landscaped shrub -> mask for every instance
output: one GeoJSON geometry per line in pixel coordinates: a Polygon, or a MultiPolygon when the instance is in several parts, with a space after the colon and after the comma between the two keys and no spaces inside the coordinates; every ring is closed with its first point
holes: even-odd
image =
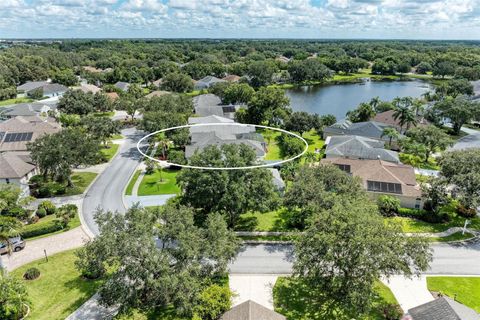
{"type": "Polygon", "coordinates": [[[60,225],[62,229],[63,229],[67,227],[70,220],[74,218],[78,212],[78,207],[74,204],[67,204],[58,208],[56,212],[56,216],[57,218],[56,223],[60,225]]]}
{"type": "Polygon", "coordinates": [[[56,211],[56,207],[51,201],[47,200],[46,200],[39,204],[38,209],[43,209],[45,210],[47,215],[50,215],[55,213],[56,211]]]}
{"type": "Polygon", "coordinates": [[[40,218],[42,218],[46,216],[47,215],[47,211],[43,208],[41,208],[39,207],[36,212],[36,215],[40,218]]]}
{"type": "Polygon", "coordinates": [[[62,228],[53,221],[49,221],[48,223],[44,223],[38,222],[40,223],[26,225],[22,230],[21,232],[21,236],[26,239],[46,234],[55,232],[61,230],[62,228]]]}
{"type": "Polygon", "coordinates": [[[468,208],[459,203],[456,208],[457,212],[460,216],[469,219],[467,218],[472,218],[476,216],[476,210],[472,208],[468,208]]]}
{"type": "Polygon", "coordinates": [[[169,150],[168,153],[168,162],[169,162],[182,165],[187,163],[187,161],[185,157],[185,153],[183,151],[177,150],[169,150]]]}
{"type": "Polygon", "coordinates": [[[213,320],[217,319],[225,312],[230,309],[232,295],[230,290],[228,286],[222,286],[215,284],[207,287],[199,294],[198,300],[198,304],[194,307],[194,313],[199,319],[206,320],[213,320]]]}
{"type": "Polygon", "coordinates": [[[0,319],[5,320],[17,320],[22,318],[26,313],[29,308],[25,306],[30,302],[28,298],[28,294],[25,286],[21,280],[11,276],[5,272],[0,272],[0,319]]]}
{"type": "Polygon", "coordinates": [[[40,270],[37,268],[33,267],[28,269],[27,269],[23,276],[25,280],[32,280],[37,279],[40,275],[40,270]]]}
{"type": "Polygon", "coordinates": [[[394,304],[388,304],[382,307],[382,313],[385,320],[397,320],[401,318],[403,314],[402,310],[401,309],[398,305],[394,304]]]}
{"type": "Polygon", "coordinates": [[[400,216],[412,218],[421,220],[426,222],[433,223],[439,223],[446,222],[450,221],[450,217],[448,213],[440,211],[439,213],[435,213],[432,211],[423,210],[419,209],[401,208],[398,211],[398,215],[400,216]]]}
{"type": "Polygon", "coordinates": [[[400,208],[400,200],[397,198],[391,196],[383,195],[377,199],[377,204],[380,212],[383,216],[388,217],[395,216],[398,212],[400,208]]]}
{"type": "Polygon", "coordinates": [[[43,176],[38,175],[34,176],[30,180],[30,191],[31,195],[38,198],[42,198],[56,196],[65,194],[66,190],[66,186],[62,183],[48,180],[44,180],[43,176]]]}

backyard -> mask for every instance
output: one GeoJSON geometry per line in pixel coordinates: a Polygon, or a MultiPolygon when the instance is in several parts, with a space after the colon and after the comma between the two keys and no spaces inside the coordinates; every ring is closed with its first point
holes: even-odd
{"type": "MultiPolygon", "coordinates": [[[[269,130],[264,130],[261,132],[264,138],[267,143],[267,153],[265,156],[265,160],[278,160],[282,159],[279,146],[278,147],[277,139],[282,133],[277,131],[269,130]]],[[[325,142],[318,134],[313,128],[312,130],[303,134],[302,137],[306,140],[309,145],[308,152],[313,152],[317,149],[319,150],[323,148],[325,142]]]]}

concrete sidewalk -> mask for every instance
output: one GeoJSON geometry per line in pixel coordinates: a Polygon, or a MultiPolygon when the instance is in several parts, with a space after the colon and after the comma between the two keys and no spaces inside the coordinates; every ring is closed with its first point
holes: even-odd
{"type": "Polygon", "coordinates": [[[125,201],[127,206],[130,207],[135,203],[139,203],[143,207],[156,206],[160,206],[166,204],[167,200],[176,196],[176,194],[166,194],[164,195],[140,196],[124,196],[125,201]]]}
{"type": "Polygon", "coordinates": [[[229,284],[230,288],[236,295],[233,300],[233,307],[248,300],[251,300],[273,310],[273,299],[272,290],[279,275],[255,275],[229,275],[229,284]]]}
{"type": "Polygon", "coordinates": [[[426,276],[422,274],[422,276],[409,279],[402,276],[394,276],[389,279],[389,281],[382,280],[390,289],[396,298],[401,307],[405,313],[410,309],[417,306],[428,302],[434,300],[433,296],[431,294],[427,288],[426,276]]]}
{"type": "Polygon", "coordinates": [[[65,320],[102,320],[111,319],[117,314],[118,310],[116,307],[107,308],[100,305],[98,300],[99,298],[98,294],[96,294],[88,300],[81,306],[66,318],[65,320]]]}

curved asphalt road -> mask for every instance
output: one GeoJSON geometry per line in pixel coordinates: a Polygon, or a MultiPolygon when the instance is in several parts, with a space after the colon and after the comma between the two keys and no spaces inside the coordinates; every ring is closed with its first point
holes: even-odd
{"type": "Polygon", "coordinates": [[[98,227],[93,217],[97,208],[124,213],[125,209],[122,198],[125,186],[127,185],[131,176],[142,158],[136,147],[137,141],[143,136],[142,133],[134,128],[131,128],[122,130],[122,134],[125,138],[124,143],[120,145],[118,153],[112,160],[108,166],[95,181],[90,188],[84,198],[82,209],[82,215],[84,224],[93,235],[99,235],[98,227]]]}

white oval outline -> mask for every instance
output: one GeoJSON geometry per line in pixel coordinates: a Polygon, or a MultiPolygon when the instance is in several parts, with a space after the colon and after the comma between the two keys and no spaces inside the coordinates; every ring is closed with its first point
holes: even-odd
{"type": "Polygon", "coordinates": [[[138,151],[145,157],[146,157],[161,164],[163,168],[164,167],[171,166],[175,166],[183,168],[197,169],[204,170],[242,170],[260,168],[266,168],[289,162],[301,157],[308,151],[309,144],[304,138],[297,134],[283,129],[260,125],[246,124],[233,122],[231,123],[213,123],[191,124],[183,125],[159,130],[151,133],[143,137],[138,141],[136,146],[138,151]],[[187,165],[182,165],[156,159],[146,154],[141,150],[140,145],[142,141],[156,134],[169,131],[178,129],[195,127],[204,126],[211,126],[214,125],[227,125],[248,126],[252,126],[258,128],[262,128],[282,132],[300,139],[305,145],[305,147],[302,153],[290,158],[272,163],[258,165],[239,167],[207,167],[187,165]]]}

